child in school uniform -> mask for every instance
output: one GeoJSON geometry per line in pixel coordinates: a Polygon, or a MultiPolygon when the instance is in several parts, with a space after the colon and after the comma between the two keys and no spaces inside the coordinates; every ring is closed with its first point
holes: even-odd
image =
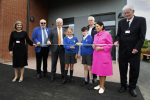
{"type": "Polygon", "coordinates": [[[68,28],[66,34],[68,35],[64,38],[63,42],[65,50],[65,66],[64,79],[62,83],[62,85],[66,83],[67,79],[68,69],[70,65],[70,80],[73,84],[74,82],[74,81],[72,77],[73,75],[73,67],[76,62],[77,64],[77,60],[78,54],[79,46],[75,46],[78,41],[78,39],[72,35],[73,31],[72,28],[68,28]]]}
{"type": "Polygon", "coordinates": [[[91,72],[92,67],[92,63],[93,49],[91,44],[93,43],[93,40],[91,35],[88,35],[88,31],[87,27],[83,27],[81,30],[84,37],[83,38],[81,42],[82,43],[77,43],[77,45],[81,45],[81,49],[82,63],[84,66],[84,73],[85,81],[80,85],[83,86],[84,86],[88,84],[88,77],[87,79],[88,75],[88,71],[89,71],[89,75],[90,77],[88,89],[93,89],[93,85],[92,81],[93,75],[91,72]],[[91,46],[88,46],[89,45],[91,46]]]}

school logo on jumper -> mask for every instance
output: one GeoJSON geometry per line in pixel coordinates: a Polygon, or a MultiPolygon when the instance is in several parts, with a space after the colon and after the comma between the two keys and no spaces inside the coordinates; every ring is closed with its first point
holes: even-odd
{"type": "Polygon", "coordinates": [[[86,43],[88,41],[86,38],[86,43]]]}
{"type": "Polygon", "coordinates": [[[72,43],[75,43],[75,40],[72,40],[72,43]]]}
{"type": "Polygon", "coordinates": [[[48,29],[47,30],[48,32],[48,29]]]}

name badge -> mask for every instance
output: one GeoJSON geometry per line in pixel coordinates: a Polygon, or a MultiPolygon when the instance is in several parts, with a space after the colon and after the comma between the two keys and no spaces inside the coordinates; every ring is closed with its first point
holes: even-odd
{"type": "Polygon", "coordinates": [[[16,41],[16,43],[20,43],[20,41],[16,41]]]}
{"type": "Polygon", "coordinates": [[[130,32],[130,30],[126,30],[125,33],[129,34],[130,32]]]}

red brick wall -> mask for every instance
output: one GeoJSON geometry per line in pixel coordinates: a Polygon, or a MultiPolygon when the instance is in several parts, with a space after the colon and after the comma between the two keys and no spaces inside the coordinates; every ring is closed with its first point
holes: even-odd
{"type": "MultiPolygon", "coordinates": [[[[23,30],[26,31],[27,27],[27,1],[29,0],[0,0],[0,44],[0,63],[6,63],[12,60],[12,59],[9,54],[8,45],[9,43],[10,33],[15,30],[14,29],[13,27],[15,22],[17,21],[21,21],[23,24],[23,30]]],[[[48,20],[48,8],[47,4],[42,2],[42,0],[30,0],[30,16],[34,16],[35,20],[34,22],[29,21],[29,36],[31,40],[32,33],[34,28],[39,26],[39,20],[43,18],[47,20],[48,20]]],[[[28,46],[28,57],[35,57],[34,47],[28,46]]]]}
{"type": "MultiPolygon", "coordinates": [[[[35,27],[39,27],[41,25],[39,23],[41,19],[45,19],[48,23],[48,11],[49,11],[47,3],[46,3],[42,0],[30,0],[30,15],[29,13],[30,17],[33,16],[35,20],[34,22],[30,21],[29,26],[29,37],[33,38],[32,37],[32,33],[35,27]]],[[[35,57],[35,55],[34,48],[30,46],[28,50],[29,57],[35,57]]]]}

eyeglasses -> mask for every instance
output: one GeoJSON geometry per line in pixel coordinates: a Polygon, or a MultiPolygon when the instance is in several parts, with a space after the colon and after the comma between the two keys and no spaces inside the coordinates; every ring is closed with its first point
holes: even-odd
{"type": "Polygon", "coordinates": [[[40,23],[43,24],[47,24],[45,23],[40,23]]]}
{"type": "Polygon", "coordinates": [[[92,20],[87,20],[90,21],[94,21],[92,20]]]}

